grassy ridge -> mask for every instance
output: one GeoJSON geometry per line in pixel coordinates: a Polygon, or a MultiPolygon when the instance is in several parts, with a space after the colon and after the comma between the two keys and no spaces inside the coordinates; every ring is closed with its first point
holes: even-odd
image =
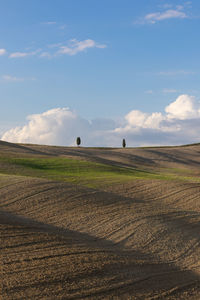
{"type": "Polygon", "coordinates": [[[151,179],[155,178],[162,179],[167,179],[167,176],[163,176],[158,174],[151,173],[146,171],[120,167],[85,161],[78,160],[65,158],[12,158],[0,157],[0,173],[7,174],[19,175],[36,177],[45,178],[62,181],[68,181],[82,184],[86,184],[88,186],[95,186],[101,183],[111,183],[124,181],[131,180],[139,178],[146,179],[151,179]]]}
{"type": "Polygon", "coordinates": [[[130,181],[136,179],[152,179],[169,180],[180,179],[189,181],[194,179],[192,177],[180,176],[179,172],[173,173],[160,173],[160,174],[143,170],[109,165],[73,159],[59,157],[53,158],[21,158],[5,157],[0,157],[0,174],[6,174],[27,176],[51,179],[51,180],[66,181],[86,185],[90,187],[95,187],[101,184],[105,185],[107,184],[130,181]]]}

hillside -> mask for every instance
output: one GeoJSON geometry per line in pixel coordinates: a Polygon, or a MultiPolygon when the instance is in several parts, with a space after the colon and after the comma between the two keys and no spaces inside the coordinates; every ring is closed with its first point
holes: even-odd
{"type": "Polygon", "coordinates": [[[0,252],[1,266],[1,299],[200,299],[200,145],[192,145],[180,147],[134,148],[121,149],[113,148],[79,148],[12,144],[0,141],[0,234],[1,248],[0,252]]]}

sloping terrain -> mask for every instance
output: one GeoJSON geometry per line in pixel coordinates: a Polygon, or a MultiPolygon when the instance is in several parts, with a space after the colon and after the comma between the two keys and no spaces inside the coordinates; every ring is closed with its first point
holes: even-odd
{"type": "Polygon", "coordinates": [[[35,145],[18,145],[0,142],[0,225],[1,293],[2,299],[200,299],[200,182],[199,177],[200,145],[177,147],[125,149],[104,149],[55,147],[35,145]]]}

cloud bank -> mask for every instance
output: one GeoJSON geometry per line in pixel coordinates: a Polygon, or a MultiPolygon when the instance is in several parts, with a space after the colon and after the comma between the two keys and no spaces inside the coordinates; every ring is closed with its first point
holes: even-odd
{"type": "Polygon", "coordinates": [[[116,147],[121,145],[122,138],[126,138],[127,146],[175,145],[200,142],[200,105],[194,97],[189,95],[180,95],[175,101],[166,106],[164,113],[159,112],[147,113],[137,110],[133,110],[123,117],[122,120],[117,122],[111,119],[97,119],[90,121],[83,118],[73,111],[67,108],[55,108],[40,114],[28,116],[26,125],[22,127],[16,127],[4,133],[1,139],[10,142],[43,144],[56,145],[64,145],[71,146],[75,145],[76,136],[81,136],[83,146],[111,146],[116,147]]]}

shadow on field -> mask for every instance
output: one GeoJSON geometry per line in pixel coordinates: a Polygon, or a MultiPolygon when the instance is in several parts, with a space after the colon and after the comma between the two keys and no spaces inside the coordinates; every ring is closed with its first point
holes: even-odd
{"type": "Polygon", "coordinates": [[[104,150],[92,149],[86,149],[83,148],[79,149],[74,149],[74,151],[67,151],[67,154],[76,157],[78,156],[93,162],[119,167],[136,168],[140,165],[145,165],[154,166],[155,164],[153,160],[148,158],[142,157],[138,155],[134,154],[123,153],[118,151],[119,152],[112,151],[111,149],[103,151],[104,150]],[[104,158],[99,156],[99,155],[104,156],[104,158]],[[108,158],[105,157],[108,156],[108,158]]]}
{"type": "MultiPolygon", "coordinates": [[[[83,299],[88,297],[95,299],[102,299],[102,297],[111,297],[129,295],[133,295],[140,299],[144,299],[145,295],[155,296],[154,295],[164,296],[176,293],[189,286],[194,287],[200,280],[199,274],[187,269],[182,269],[176,266],[175,263],[168,263],[162,260],[157,256],[136,251],[130,249],[126,249],[119,245],[105,239],[101,239],[88,234],[61,228],[33,220],[28,218],[15,215],[5,211],[0,211],[0,225],[11,227],[15,230],[30,231],[30,235],[33,233],[53,235],[57,237],[66,247],[66,256],[71,255],[73,247],[84,250],[86,254],[90,256],[95,248],[96,256],[95,260],[92,256],[88,262],[91,266],[91,272],[86,272],[80,264],[80,273],[74,275],[74,277],[69,279],[67,269],[60,279],[65,289],[69,288],[69,282],[76,282],[77,286],[76,289],[80,289],[80,295],[71,293],[67,299],[83,299]],[[81,280],[87,279],[88,285],[81,286],[81,280]],[[91,283],[95,276],[96,280],[91,289],[91,283]],[[104,253],[103,262],[99,254],[104,253]],[[104,283],[102,286],[102,277],[104,283]]],[[[167,216],[167,227],[169,223],[169,217],[173,226],[182,226],[191,233],[191,228],[187,220],[183,218],[178,221],[167,216]]],[[[32,284],[31,288],[44,287],[48,289],[49,286],[56,284],[56,280],[50,277],[48,280],[38,281],[32,284]]],[[[17,287],[17,283],[15,287],[8,287],[6,291],[8,293],[15,290],[19,291],[30,287],[25,285],[17,287]]],[[[1,244],[0,252],[6,250],[0,236],[1,244]]],[[[196,223],[197,229],[199,229],[199,225],[196,223]]],[[[73,260],[72,265],[77,263],[73,260]]],[[[9,260],[9,256],[5,260],[9,260]]]]}
{"type": "Polygon", "coordinates": [[[45,152],[33,149],[31,147],[27,147],[23,145],[12,143],[7,142],[3,141],[0,141],[0,148],[1,152],[2,150],[7,153],[11,153],[16,155],[18,152],[15,150],[19,150],[19,153],[20,155],[25,154],[35,154],[44,156],[50,156],[52,155],[45,152]]]}
{"type": "MultiPolygon", "coordinates": [[[[193,166],[197,166],[197,162],[196,160],[187,158],[187,155],[183,153],[181,156],[181,152],[177,153],[174,151],[169,151],[172,153],[167,152],[166,150],[160,151],[156,149],[154,150],[149,149],[146,151],[155,155],[154,161],[162,161],[175,163],[184,165],[193,166]],[[184,157],[181,157],[182,156],[184,157]]],[[[191,158],[191,155],[190,156],[191,158]]]]}

